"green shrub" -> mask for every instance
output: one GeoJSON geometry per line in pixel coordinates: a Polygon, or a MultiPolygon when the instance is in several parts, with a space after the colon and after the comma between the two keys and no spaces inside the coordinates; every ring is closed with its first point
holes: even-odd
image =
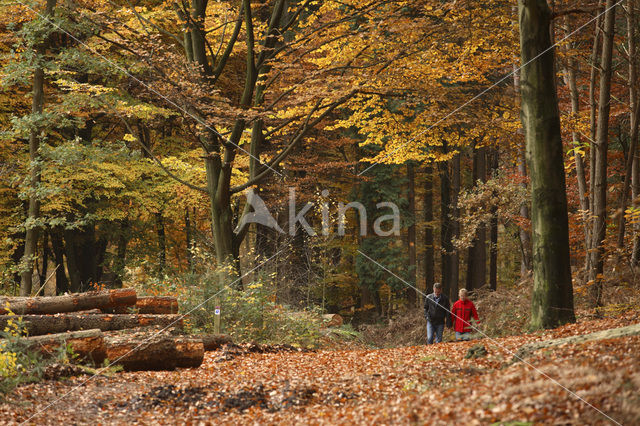
{"type": "Polygon", "coordinates": [[[181,311],[190,315],[186,326],[194,332],[214,332],[216,305],[220,306],[220,331],[231,336],[236,342],[251,341],[267,343],[291,344],[297,346],[312,347],[316,345],[321,324],[321,316],[318,310],[295,311],[286,306],[276,303],[275,288],[271,282],[271,277],[265,274],[257,274],[253,281],[242,288],[234,288],[219,285],[217,272],[213,271],[199,276],[190,275],[181,277],[187,281],[183,285],[189,286],[191,291],[185,292],[180,301],[181,311]]]}
{"type": "Polygon", "coordinates": [[[68,364],[73,357],[73,355],[69,347],[61,346],[54,356],[46,359],[41,356],[38,352],[28,349],[25,339],[23,338],[26,334],[26,329],[22,321],[22,318],[9,312],[9,315],[15,316],[15,319],[10,319],[6,328],[0,331],[0,394],[6,394],[18,385],[25,383],[35,382],[40,380],[47,365],[55,363],[64,364],[68,364]]]}

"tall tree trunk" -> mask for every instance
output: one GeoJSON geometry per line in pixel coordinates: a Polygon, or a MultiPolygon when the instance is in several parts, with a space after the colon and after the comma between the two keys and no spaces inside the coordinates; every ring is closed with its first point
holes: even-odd
{"type": "Polygon", "coordinates": [[[521,69],[522,120],[527,148],[527,154],[531,179],[532,199],[533,260],[534,281],[531,325],[535,328],[550,328],[565,323],[575,321],[569,251],[568,219],[562,143],[559,113],[555,81],[554,58],[549,32],[551,16],[546,0],[518,0],[522,71],[521,69]]]}
{"type": "Polygon", "coordinates": [[[56,294],[63,294],[69,291],[69,282],[65,273],[64,254],[64,244],[62,238],[62,231],[56,228],[51,230],[50,234],[52,251],[56,267],[56,294]]]}
{"type": "MultiPolygon", "coordinates": [[[[591,250],[593,246],[592,229],[594,221],[595,180],[596,146],[596,127],[597,109],[596,94],[597,72],[600,66],[599,59],[600,48],[601,46],[600,40],[602,33],[602,16],[598,14],[595,21],[594,35],[591,56],[590,78],[589,87],[590,121],[590,137],[589,166],[589,192],[590,196],[589,201],[589,210],[587,232],[585,240],[587,249],[585,259],[585,277],[588,281],[591,268],[591,250]]],[[[603,0],[599,0],[599,7],[603,5],[603,0]]]]}
{"type": "MultiPolygon", "coordinates": [[[[441,282],[444,294],[450,294],[452,287],[452,256],[454,251],[453,242],[453,233],[451,208],[452,204],[451,195],[451,182],[448,162],[441,162],[440,165],[440,224],[441,266],[441,282]]],[[[431,235],[432,245],[433,247],[433,235],[431,235]]],[[[433,250],[430,255],[433,259],[433,250]]],[[[432,215],[431,220],[434,220],[432,215]]]]}
{"type": "Polygon", "coordinates": [[[602,283],[604,268],[604,240],[606,235],[607,179],[607,161],[611,87],[612,65],[615,13],[614,0],[607,0],[605,6],[602,53],[600,67],[600,79],[598,113],[596,136],[594,147],[595,155],[594,169],[592,174],[594,182],[593,205],[593,211],[594,221],[592,231],[591,260],[590,264],[589,279],[591,283],[590,290],[593,306],[602,306],[602,283]]]}
{"type": "Polygon", "coordinates": [[[185,220],[185,235],[186,251],[186,255],[187,263],[189,271],[193,271],[193,253],[192,248],[193,250],[192,243],[193,239],[191,225],[191,220],[190,216],[189,207],[186,207],[184,216],[185,220]]]}
{"type": "MultiPolygon", "coordinates": [[[[587,194],[587,186],[584,163],[582,155],[578,151],[581,145],[579,133],[575,129],[572,133],[572,140],[574,148],[574,157],[580,204],[580,208],[583,216],[585,241],[584,251],[587,253],[588,247],[587,241],[589,234],[588,216],[589,214],[589,200],[587,194]]],[[[580,112],[579,103],[579,93],[576,80],[578,65],[577,61],[571,56],[569,50],[574,47],[574,43],[565,44],[565,53],[569,55],[564,69],[564,80],[569,89],[571,102],[571,112],[574,117],[578,117],[580,112]]],[[[567,16],[565,22],[568,34],[572,33],[573,28],[571,22],[571,18],[567,16]]]]}
{"type": "Polygon", "coordinates": [[[44,284],[47,278],[48,267],[49,257],[48,240],[49,240],[48,236],[48,232],[45,230],[42,234],[42,254],[41,267],[39,271],[39,281],[41,285],[45,285],[44,284]]]}
{"type": "MultiPolygon", "coordinates": [[[[491,290],[497,290],[497,272],[498,250],[498,213],[497,206],[492,205],[491,209],[490,232],[490,237],[489,286],[491,290]]],[[[490,149],[490,164],[492,177],[496,177],[497,175],[499,164],[499,152],[497,147],[490,149]]],[[[494,197],[499,195],[494,193],[494,197]]]]}
{"type": "MultiPolygon", "coordinates": [[[[36,127],[30,131],[29,139],[30,177],[30,187],[25,239],[25,249],[21,264],[21,273],[20,296],[27,296],[31,294],[36,247],[38,239],[38,228],[35,223],[40,215],[40,201],[37,194],[37,189],[41,178],[40,157],[39,149],[40,145],[40,129],[36,127]]],[[[44,102],[44,68],[39,62],[43,60],[46,52],[48,41],[41,41],[35,48],[35,59],[38,63],[34,69],[32,99],[32,115],[42,114],[44,102]]],[[[42,19],[46,20],[52,15],[56,4],[56,0],[47,0],[42,19]]]]}
{"type": "Polygon", "coordinates": [[[120,230],[118,236],[116,247],[116,255],[113,264],[112,269],[116,276],[114,282],[117,287],[122,287],[123,283],[123,278],[125,277],[126,257],[128,243],[130,238],[129,233],[130,224],[128,218],[125,219],[120,222],[120,230]]]}
{"type": "Polygon", "coordinates": [[[625,237],[625,214],[628,204],[628,195],[631,184],[633,169],[633,165],[637,155],[637,151],[640,111],[638,107],[637,66],[635,31],[636,27],[635,16],[635,7],[634,0],[628,0],[627,27],[629,65],[628,63],[629,91],[630,139],[629,148],[629,152],[625,169],[625,175],[620,203],[621,209],[618,227],[618,247],[623,249],[625,237]]]}
{"type": "MultiPolygon", "coordinates": [[[[521,262],[520,273],[522,277],[526,276],[533,267],[532,255],[531,250],[532,250],[531,235],[529,231],[524,226],[519,228],[519,232],[521,252],[521,262]]],[[[518,164],[518,173],[524,178],[526,178],[528,174],[526,164],[526,148],[522,147],[518,164]]],[[[520,216],[527,221],[531,219],[528,202],[524,202],[520,207],[520,216]]],[[[527,182],[522,182],[521,185],[526,191],[527,186],[527,182]]]]}
{"type": "MultiPolygon", "coordinates": [[[[468,251],[466,286],[467,290],[471,291],[482,287],[486,284],[487,264],[486,235],[486,225],[483,223],[478,226],[471,246],[468,251]]],[[[486,182],[486,147],[474,148],[473,157],[473,174],[474,186],[478,181],[486,182]]]]}
{"type": "MultiPolygon", "coordinates": [[[[412,279],[411,282],[414,287],[417,286],[416,249],[416,226],[415,187],[415,171],[413,163],[407,162],[407,168],[408,194],[407,192],[409,217],[410,224],[407,230],[407,240],[409,275],[412,279]]],[[[406,294],[409,307],[413,307],[417,305],[417,294],[415,289],[411,287],[406,287],[406,294]]]]}
{"type": "Polygon", "coordinates": [[[65,250],[66,249],[67,266],[70,282],[70,289],[72,293],[82,292],[82,278],[78,262],[77,237],[77,231],[68,229],[64,231],[65,250]]]}
{"type": "MultiPolygon", "coordinates": [[[[457,153],[451,160],[451,209],[450,213],[451,221],[451,234],[453,238],[459,238],[460,234],[460,221],[459,223],[460,210],[458,207],[458,199],[461,187],[460,168],[461,154],[457,153]]],[[[450,300],[457,300],[459,285],[459,252],[451,245],[452,251],[451,256],[449,276],[450,288],[449,290],[450,300]]]]}
{"type": "Polygon", "coordinates": [[[158,259],[157,272],[158,276],[162,277],[166,269],[166,237],[164,219],[161,212],[155,213],[156,227],[156,232],[158,240],[158,259]]]}
{"type": "Polygon", "coordinates": [[[424,244],[425,289],[425,293],[429,294],[433,286],[435,279],[435,257],[433,223],[433,166],[427,162],[424,169],[425,174],[424,187],[423,214],[425,223],[424,244]]]}
{"type": "MultiPolygon", "coordinates": [[[[523,225],[519,229],[519,235],[521,255],[520,276],[524,277],[532,270],[531,247],[531,238],[530,233],[523,225]]],[[[520,186],[527,192],[527,183],[525,179],[527,177],[526,156],[526,147],[523,145],[518,148],[518,155],[517,166],[518,172],[523,180],[520,186]]],[[[513,63],[513,83],[515,96],[515,105],[520,110],[520,72],[517,62],[513,63]]],[[[520,215],[527,223],[530,219],[529,204],[525,202],[520,205],[520,215]]],[[[517,21],[518,10],[517,6],[512,8],[517,21]]]]}

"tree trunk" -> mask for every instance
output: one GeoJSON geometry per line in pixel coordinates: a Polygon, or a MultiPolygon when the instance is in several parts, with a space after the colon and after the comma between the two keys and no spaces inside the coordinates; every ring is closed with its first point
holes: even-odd
{"type": "MultiPolygon", "coordinates": [[[[530,233],[524,225],[519,228],[519,234],[521,254],[521,263],[520,272],[521,278],[525,276],[532,270],[531,247],[531,238],[530,233]]],[[[526,147],[523,146],[519,148],[517,166],[518,172],[523,179],[521,187],[526,191],[527,189],[527,184],[524,180],[527,176],[526,157],[526,147]]],[[[516,95],[516,105],[520,108],[519,96],[520,94],[520,75],[518,67],[515,63],[513,73],[514,77],[513,82],[516,95]]],[[[526,221],[530,220],[529,205],[525,202],[520,207],[520,216],[526,221]]]]}
{"type": "MultiPolygon", "coordinates": [[[[467,268],[466,287],[468,291],[480,288],[486,284],[487,264],[486,237],[486,224],[480,224],[477,229],[471,246],[468,251],[467,268]]],[[[473,157],[473,175],[474,185],[479,181],[486,182],[486,147],[474,148],[473,157]]]]}
{"type": "Polygon", "coordinates": [[[633,165],[637,155],[638,134],[640,121],[640,110],[638,106],[637,67],[636,49],[635,30],[636,26],[635,17],[635,7],[634,0],[628,0],[627,26],[628,42],[629,69],[628,73],[629,79],[629,96],[630,134],[629,152],[625,169],[625,176],[621,195],[619,223],[618,226],[618,248],[624,248],[625,227],[626,221],[625,214],[628,204],[628,194],[630,189],[633,171],[633,165]]]}
{"type": "Polygon", "coordinates": [[[522,68],[521,72],[522,120],[525,136],[531,181],[532,197],[533,260],[534,279],[531,326],[535,328],[550,328],[565,323],[575,321],[569,252],[568,219],[562,141],[557,96],[555,82],[554,55],[551,45],[549,30],[551,19],[551,13],[545,0],[518,0],[522,68]]]}
{"type": "Polygon", "coordinates": [[[64,246],[61,234],[63,232],[59,229],[54,229],[50,231],[51,241],[51,245],[56,267],[56,294],[60,295],[69,291],[69,282],[65,273],[64,252],[64,246]]]}
{"type": "Polygon", "coordinates": [[[87,330],[44,335],[40,336],[28,337],[20,340],[22,344],[26,345],[26,350],[35,351],[46,357],[56,356],[63,345],[70,347],[77,356],[82,360],[90,361],[97,365],[102,364],[106,357],[106,348],[103,334],[101,330],[95,329],[87,330]]]}
{"type": "MultiPolygon", "coordinates": [[[[490,289],[495,291],[497,288],[497,272],[498,250],[498,213],[497,206],[492,205],[491,209],[490,232],[490,239],[489,284],[490,289]]],[[[499,152],[497,147],[490,150],[490,164],[492,177],[496,177],[498,171],[499,161],[499,152]]],[[[494,193],[494,197],[499,195],[494,193]]]]}
{"type": "MultiPolygon", "coordinates": [[[[451,177],[451,210],[450,214],[451,220],[452,238],[459,238],[460,234],[460,221],[459,223],[460,210],[458,207],[458,199],[461,187],[460,174],[460,153],[458,153],[452,158],[451,177]]],[[[452,251],[451,256],[449,276],[450,286],[449,295],[450,293],[450,300],[457,300],[458,296],[459,282],[459,252],[451,244],[452,251]]]]}
{"type": "Polygon", "coordinates": [[[607,164],[609,121],[613,47],[615,16],[614,0],[607,0],[605,6],[602,55],[600,65],[600,80],[597,127],[595,143],[593,148],[595,152],[595,162],[592,175],[594,183],[593,204],[593,213],[594,221],[592,229],[591,259],[590,264],[589,279],[591,283],[590,292],[593,306],[602,306],[602,283],[604,268],[604,240],[606,235],[607,179],[607,164]]]}
{"type": "Polygon", "coordinates": [[[96,291],[83,293],[69,294],[61,296],[42,297],[34,298],[0,298],[0,314],[6,314],[10,309],[15,315],[32,314],[51,314],[80,311],[92,309],[105,309],[114,308],[118,306],[134,306],[136,303],[136,293],[134,289],[128,288],[103,291],[96,291]]]}
{"type": "Polygon", "coordinates": [[[203,340],[204,350],[207,351],[214,351],[220,349],[224,345],[232,343],[232,340],[230,336],[221,334],[207,334],[203,335],[192,335],[191,337],[203,340]]]}
{"type": "Polygon", "coordinates": [[[129,313],[133,308],[136,313],[143,314],[178,314],[178,302],[176,297],[168,296],[141,296],[143,297],[138,297],[133,307],[129,306],[120,306],[109,309],[104,309],[103,312],[108,313],[129,313]]]}
{"type": "MultiPolygon", "coordinates": [[[[590,78],[589,89],[590,119],[590,134],[589,171],[590,175],[589,180],[589,219],[586,240],[587,254],[585,257],[585,278],[588,279],[591,268],[591,263],[592,257],[591,252],[593,241],[592,234],[593,220],[595,212],[594,208],[596,148],[596,123],[597,113],[596,92],[597,72],[600,66],[599,60],[601,30],[602,17],[599,13],[596,18],[591,56],[590,78]]],[[[601,7],[603,2],[599,0],[599,7],[601,7]]]]}
{"type": "MultiPolygon", "coordinates": [[[[407,191],[409,219],[410,223],[407,229],[407,240],[408,258],[409,276],[412,277],[411,283],[414,287],[417,286],[417,282],[416,278],[417,274],[416,259],[416,233],[415,182],[415,171],[413,163],[407,162],[407,169],[408,193],[407,191]]],[[[417,294],[414,288],[407,286],[406,289],[407,302],[409,307],[415,307],[417,303],[417,294]]]]}
{"type": "MultiPolygon", "coordinates": [[[[47,277],[49,257],[48,240],[49,242],[48,233],[45,229],[42,233],[42,240],[41,263],[41,267],[39,267],[39,278],[38,280],[41,286],[45,284],[47,277]]],[[[35,288],[36,292],[40,290],[40,287],[36,289],[35,288]]],[[[44,294],[44,289],[42,289],[41,294],[44,294]]]]}
{"type": "MultiPolygon", "coordinates": [[[[440,162],[440,205],[441,227],[440,233],[441,255],[441,282],[444,294],[450,294],[452,287],[452,257],[454,252],[453,239],[452,213],[451,208],[452,204],[451,195],[451,181],[448,162],[440,162]]],[[[431,246],[433,247],[433,235],[431,235],[431,246]]],[[[427,286],[427,291],[430,292],[431,287],[427,286]]],[[[430,256],[433,258],[433,248],[430,256]]],[[[432,214],[430,220],[433,221],[432,214]]]]}
{"type": "Polygon", "coordinates": [[[185,210],[185,228],[186,256],[188,268],[189,271],[193,271],[193,249],[192,244],[193,239],[191,227],[191,220],[188,206],[185,210]]]}
{"type": "MultiPolygon", "coordinates": [[[[30,175],[28,211],[27,215],[24,253],[21,263],[21,274],[20,295],[25,297],[30,295],[32,288],[33,270],[39,229],[36,223],[40,215],[40,201],[37,194],[37,190],[41,179],[40,154],[39,150],[41,129],[36,127],[30,131],[29,142],[30,175]]],[[[32,99],[32,112],[33,116],[42,114],[44,102],[44,67],[39,64],[34,68],[32,99]]],[[[35,58],[37,62],[44,60],[48,43],[47,41],[42,41],[35,49],[35,58]]],[[[42,19],[46,20],[52,15],[56,4],[56,0],[47,0],[45,9],[42,19]]]]}
{"type": "Polygon", "coordinates": [[[149,335],[146,333],[141,332],[134,334],[127,334],[119,336],[108,336],[105,338],[106,348],[106,355],[110,362],[117,365],[121,365],[125,371],[173,370],[177,367],[179,355],[174,338],[170,336],[153,334],[149,335]]]}
{"type": "Polygon", "coordinates": [[[95,225],[90,224],[78,229],[65,230],[65,243],[67,259],[67,264],[71,285],[71,291],[76,292],[80,292],[89,290],[91,284],[99,282],[101,275],[101,264],[106,248],[106,240],[95,240],[95,225]]]}
{"type": "Polygon", "coordinates": [[[430,294],[435,280],[434,276],[435,262],[435,256],[433,224],[433,166],[430,164],[425,164],[425,170],[423,210],[425,224],[424,243],[424,248],[425,252],[424,257],[425,281],[425,293],[430,294]]]}
{"type": "Polygon", "coordinates": [[[156,230],[158,241],[158,258],[157,273],[159,277],[162,277],[165,271],[166,267],[166,239],[165,230],[164,219],[161,212],[155,214],[156,224],[156,230]]]}
{"type": "MultiPolygon", "coordinates": [[[[572,139],[574,150],[574,159],[576,170],[576,176],[578,187],[580,206],[582,213],[584,225],[585,244],[584,249],[586,255],[588,248],[587,242],[589,235],[589,227],[588,223],[589,207],[589,200],[587,194],[587,185],[583,158],[581,154],[578,150],[581,145],[579,133],[575,129],[572,133],[572,139]]],[[[579,93],[576,78],[578,63],[573,57],[569,56],[566,64],[564,68],[564,80],[569,89],[571,102],[571,112],[573,117],[578,117],[580,112],[579,101],[579,93]]],[[[565,22],[568,35],[572,32],[571,18],[567,16],[565,22]]],[[[572,54],[568,51],[575,47],[575,43],[568,43],[564,48],[567,55],[572,54]]]]}
{"type": "MultiPolygon", "coordinates": [[[[104,331],[119,330],[141,327],[152,326],[168,327],[169,326],[182,327],[182,315],[124,314],[72,314],[40,315],[22,315],[22,320],[27,331],[31,336],[70,331],[97,329],[104,331]]],[[[15,321],[16,316],[12,315],[0,315],[0,326],[4,329],[10,321],[15,321]]]]}

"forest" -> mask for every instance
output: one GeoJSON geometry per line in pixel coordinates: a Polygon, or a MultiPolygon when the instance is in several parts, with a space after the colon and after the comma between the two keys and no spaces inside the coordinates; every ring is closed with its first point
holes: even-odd
{"type": "Polygon", "coordinates": [[[640,421],[640,351],[640,155],[639,140],[640,0],[0,0],[0,413],[9,424],[213,423],[420,424],[537,424],[544,423],[632,424],[640,421]],[[432,293],[447,322],[433,343],[432,293]],[[456,305],[469,302],[478,316],[460,318],[456,305]]]}

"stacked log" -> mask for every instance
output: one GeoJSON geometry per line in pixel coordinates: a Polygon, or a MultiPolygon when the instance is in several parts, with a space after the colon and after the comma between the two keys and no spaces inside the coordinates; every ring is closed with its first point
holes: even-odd
{"type": "Polygon", "coordinates": [[[90,361],[97,365],[101,364],[104,360],[106,356],[106,347],[103,333],[98,329],[52,334],[25,338],[21,340],[28,350],[36,351],[46,357],[54,355],[62,346],[66,345],[70,347],[73,351],[81,360],[90,361]]]}
{"type": "Polygon", "coordinates": [[[169,296],[144,296],[142,297],[138,297],[134,306],[119,306],[112,309],[104,309],[103,312],[108,313],[116,313],[121,314],[134,312],[141,314],[178,314],[178,303],[177,298],[169,296]]]}
{"type": "MultiPolygon", "coordinates": [[[[73,331],[95,329],[106,331],[158,325],[159,326],[171,326],[182,327],[183,319],[181,315],[128,314],[127,314],[57,314],[53,315],[21,315],[23,324],[30,336],[42,335],[52,333],[61,333],[67,331],[73,331]]],[[[0,329],[4,329],[13,318],[14,321],[16,317],[11,315],[0,315],[0,329]]]]}
{"type": "Polygon", "coordinates": [[[72,312],[96,309],[112,309],[118,307],[135,306],[137,298],[135,290],[130,288],[125,289],[118,289],[103,291],[94,291],[83,293],[77,293],[50,297],[8,298],[4,297],[0,298],[0,314],[8,314],[10,311],[17,315],[32,314],[50,314],[72,312]]]}
{"type": "Polygon", "coordinates": [[[121,364],[126,371],[147,370],[172,370],[176,368],[197,368],[203,361],[205,350],[213,350],[231,341],[228,337],[215,335],[193,336],[175,335],[182,332],[183,316],[177,315],[178,305],[175,297],[137,297],[134,289],[119,289],[49,297],[25,298],[0,298],[0,329],[6,328],[10,321],[16,322],[16,315],[20,316],[23,325],[30,337],[22,338],[27,349],[37,351],[46,356],[52,356],[63,345],[69,345],[80,359],[93,362],[98,365],[106,359],[112,364],[121,364]]]}

